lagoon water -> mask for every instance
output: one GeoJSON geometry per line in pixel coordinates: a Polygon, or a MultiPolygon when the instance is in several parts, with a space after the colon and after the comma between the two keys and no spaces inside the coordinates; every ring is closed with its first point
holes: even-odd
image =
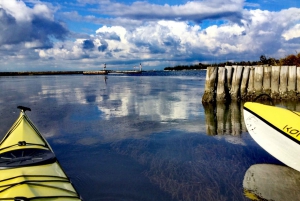
{"type": "MultiPolygon", "coordinates": [[[[250,195],[244,192],[243,181],[247,170],[254,164],[282,164],[266,152],[255,143],[246,130],[243,121],[242,108],[240,104],[208,106],[204,107],[201,102],[205,83],[205,71],[185,71],[181,72],[147,72],[140,75],[90,75],[30,76],[0,77],[0,138],[3,136],[19,115],[18,105],[30,107],[32,111],[26,113],[44,135],[54,150],[63,168],[85,201],[113,200],[137,201],[182,200],[249,200],[250,195]]],[[[271,180],[266,184],[271,184],[271,180]]]]}

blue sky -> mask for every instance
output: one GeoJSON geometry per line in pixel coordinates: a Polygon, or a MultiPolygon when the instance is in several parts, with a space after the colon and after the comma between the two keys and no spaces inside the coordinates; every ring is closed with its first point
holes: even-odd
{"type": "Polygon", "coordinates": [[[142,63],[144,70],[160,70],[167,66],[184,65],[230,61],[257,61],[262,54],[268,57],[280,58],[300,52],[300,1],[296,0],[201,0],[150,0],[146,1],[124,0],[7,0],[0,0],[0,71],[84,70],[100,70],[105,62],[108,69],[130,70],[142,63]]]}

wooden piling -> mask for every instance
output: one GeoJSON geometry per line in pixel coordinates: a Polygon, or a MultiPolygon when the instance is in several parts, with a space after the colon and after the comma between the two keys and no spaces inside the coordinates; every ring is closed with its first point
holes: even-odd
{"type": "Polygon", "coordinates": [[[219,69],[218,67],[218,79],[217,88],[216,99],[218,102],[222,101],[226,101],[227,97],[226,99],[225,81],[226,83],[225,77],[226,79],[225,72],[226,74],[225,68],[220,67],[219,69]]]}
{"type": "Polygon", "coordinates": [[[270,95],[271,93],[271,75],[272,67],[270,66],[264,66],[263,69],[263,93],[270,95]]]}
{"type": "Polygon", "coordinates": [[[287,93],[287,97],[289,100],[293,100],[296,99],[296,81],[297,75],[296,77],[297,70],[296,66],[289,66],[288,75],[288,80],[287,93]]]}
{"type": "Polygon", "coordinates": [[[287,95],[287,89],[288,73],[288,66],[281,66],[280,73],[279,90],[279,94],[281,99],[286,99],[287,95]]]}
{"type": "Polygon", "coordinates": [[[247,94],[247,89],[249,78],[250,71],[250,67],[249,66],[245,66],[247,67],[244,67],[242,78],[240,91],[241,97],[242,100],[246,98],[247,94]]]}
{"type": "Polygon", "coordinates": [[[263,74],[264,70],[262,66],[255,66],[254,77],[254,95],[255,97],[262,93],[263,79],[263,74]]]}
{"type": "Polygon", "coordinates": [[[217,74],[218,68],[216,67],[209,67],[207,68],[206,77],[206,81],[204,94],[202,98],[202,102],[214,102],[215,96],[215,89],[217,78],[217,74]]]}
{"type": "Polygon", "coordinates": [[[232,66],[225,66],[226,72],[226,87],[229,92],[231,90],[232,82],[233,68],[232,66]]]}
{"type": "Polygon", "coordinates": [[[279,90],[280,74],[280,66],[273,66],[271,72],[271,94],[270,94],[272,98],[277,99],[279,98],[279,90]]]}
{"type": "Polygon", "coordinates": [[[300,96],[300,67],[297,67],[296,70],[297,73],[296,78],[296,87],[297,85],[296,90],[297,97],[299,100],[300,96]]]}
{"type": "Polygon", "coordinates": [[[255,68],[251,66],[250,68],[249,77],[248,83],[247,94],[244,100],[252,100],[254,96],[255,92],[254,86],[254,82],[255,68]]]}
{"type": "Polygon", "coordinates": [[[205,91],[201,102],[212,102],[216,101],[218,102],[232,100],[247,100],[245,101],[253,100],[262,93],[270,95],[273,100],[288,99],[293,100],[300,99],[300,67],[292,66],[257,66],[253,67],[245,66],[233,66],[231,67],[228,66],[224,67],[209,67],[207,70],[205,91]]]}
{"type": "Polygon", "coordinates": [[[233,76],[232,81],[232,86],[230,91],[230,95],[232,100],[238,100],[240,95],[239,92],[240,92],[241,76],[243,71],[243,67],[241,66],[234,66],[233,76]]]}

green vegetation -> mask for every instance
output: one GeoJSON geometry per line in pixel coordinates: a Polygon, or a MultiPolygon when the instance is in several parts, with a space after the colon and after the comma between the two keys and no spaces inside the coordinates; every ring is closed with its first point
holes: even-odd
{"type": "Polygon", "coordinates": [[[163,69],[165,70],[179,70],[177,71],[182,70],[198,70],[205,69],[209,66],[211,65],[205,64],[200,63],[196,65],[189,65],[191,66],[185,65],[180,65],[173,67],[167,67],[163,69]]]}
{"type": "Polygon", "coordinates": [[[195,65],[189,65],[191,66],[185,65],[180,65],[173,67],[165,67],[164,70],[198,70],[205,69],[210,66],[216,66],[214,67],[221,66],[230,66],[234,65],[245,66],[266,65],[273,66],[285,66],[283,65],[290,66],[299,66],[300,68],[300,53],[294,55],[293,54],[289,55],[284,58],[280,59],[279,60],[274,58],[270,57],[267,58],[265,55],[261,55],[259,61],[249,61],[231,62],[229,61],[221,63],[205,64],[200,63],[195,65]]]}

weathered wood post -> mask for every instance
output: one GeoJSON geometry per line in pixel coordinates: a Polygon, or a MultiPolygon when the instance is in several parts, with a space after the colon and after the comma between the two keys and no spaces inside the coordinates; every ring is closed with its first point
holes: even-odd
{"type": "Polygon", "coordinates": [[[247,95],[245,99],[246,100],[252,100],[255,93],[254,84],[254,78],[255,72],[255,68],[251,66],[250,69],[249,75],[248,86],[247,91],[247,95]]]}
{"type": "Polygon", "coordinates": [[[291,100],[297,99],[296,98],[296,81],[297,75],[296,77],[297,70],[296,66],[289,66],[288,75],[288,79],[287,94],[287,98],[291,100]]]}
{"type": "Polygon", "coordinates": [[[300,67],[292,66],[257,66],[253,67],[245,66],[226,66],[224,67],[208,67],[207,69],[205,91],[202,100],[203,103],[220,102],[226,102],[230,100],[254,100],[254,98],[263,93],[270,95],[274,100],[287,99],[300,99],[300,67]]]}
{"type": "Polygon", "coordinates": [[[218,70],[218,78],[217,89],[216,98],[217,102],[224,101],[228,100],[227,99],[226,94],[225,82],[226,84],[226,69],[222,67],[219,67],[218,70]]]}
{"type": "Polygon", "coordinates": [[[287,78],[288,74],[288,66],[281,66],[280,70],[280,74],[279,89],[279,94],[281,99],[285,99],[287,96],[287,86],[288,76],[287,78]]]}
{"type": "Polygon", "coordinates": [[[263,78],[263,93],[270,95],[271,93],[271,77],[272,67],[270,66],[264,66],[263,69],[264,67],[263,78]]]}
{"type": "Polygon", "coordinates": [[[231,99],[234,100],[238,100],[240,95],[239,93],[240,91],[241,75],[242,77],[243,67],[241,66],[234,66],[234,69],[232,81],[232,87],[230,91],[231,99]]]}
{"type": "Polygon", "coordinates": [[[214,102],[215,96],[215,91],[217,79],[217,75],[218,69],[217,67],[208,67],[206,73],[206,81],[204,94],[202,98],[202,102],[206,102],[206,103],[210,102],[214,102]]]}
{"type": "Polygon", "coordinates": [[[226,89],[229,93],[230,89],[231,91],[232,83],[233,67],[231,66],[225,66],[226,72],[226,80],[227,78],[226,82],[227,80],[226,85],[226,89]]]}
{"type": "Polygon", "coordinates": [[[297,84],[296,86],[298,87],[296,89],[297,93],[297,97],[299,100],[300,96],[300,67],[297,67],[296,72],[297,70],[297,82],[296,80],[297,84]]]}
{"type": "Polygon", "coordinates": [[[280,74],[280,66],[272,66],[271,77],[271,97],[274,99],[279,99],[279,90],[280,74]]]}
{"type": "Polygon", "coordinates": [[[249,66],[245,66],[243,72],[242,78],[240,91],[241,97],[242,100],[246,98],[247,94],[247,89],[249,78],[250,71],[250,67],[249,66]]]}
{"type": "Polygon", "coordinates": [[[260,95],[262,91],[263,81],[263,74],[264,70],[262,66],[257,66],[255,67],[254,78],[254,98],[259,95],[260,95]]]}

